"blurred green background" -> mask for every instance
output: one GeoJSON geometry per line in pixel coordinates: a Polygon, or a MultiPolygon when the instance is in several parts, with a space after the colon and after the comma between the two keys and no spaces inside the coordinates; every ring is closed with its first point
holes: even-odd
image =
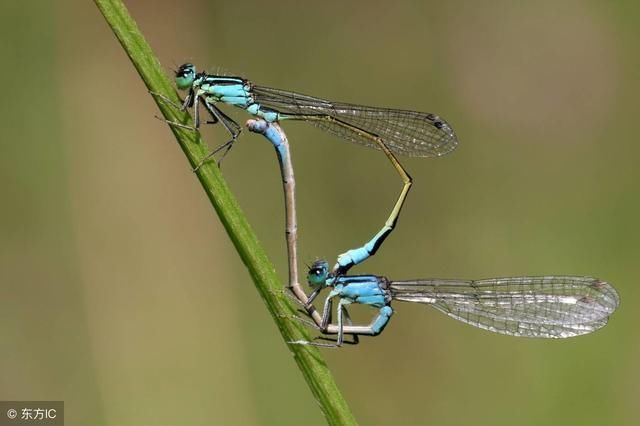
{"type": "MultiPolygon", "coordinates": [[[[638,124],[640,11],[637,2],[562,1],[521,2],[405,1],[388,2],[130,1],[126,3],[168,71],[186,60],[212,72],[242,75],[261,84],[349,102],[422,110],[442,114],[454,127],[461,142],[457,151],[442,159],[403,159],[416,182],[397,228],[378,255],[356,272],[385,274],[393,278],[440,277],[474,278],[535,274],[596,275],[616,285],[623,303],[606,328],[592,335],[560,342],[509,338],[474,329],[424,307],[395,303],[396,314],[384,334],[354,347],[324,353],[361,424],[454,425],[635,425],[640,394],[640,341],[638,337],[639,213],[638,124]]],[[[1,103],[0,208],[0,399],[65,400],[68,425],[213,424],[324,425],[321,414],[224,231],[167,127],[154,118],[156,106],[92,1],[40,2],[3,2],[0,6],[3,99],[1,103]]],[[[329,258],[366,240],[383,223],[401,184],[381,153],[344,143],[305,125],[293,123],[285,127],[292,142],[298,188],[301,261],[329,258]]],[[[286,275],[281,185],[272,147],[246,131],[223,165],[223,171],[283,279],[286,275]]],[[[222,141],[223,130],[211,126],[203,131],[206,140],[222,141]]],[[[242,124],[247,115],[224,108],[242,124]]]]}

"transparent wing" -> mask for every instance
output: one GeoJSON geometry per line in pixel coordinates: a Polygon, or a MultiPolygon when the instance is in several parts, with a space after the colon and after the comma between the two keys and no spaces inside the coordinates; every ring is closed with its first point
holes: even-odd
{"type": "Polygon", "coordinates": [[[542,277],[524,277],[498,278],[466,281],[456,280],[435,279],[389,282],[393,299],[404,301],[429,304],[449,316],[477,327],[498,333],[515,336],[553,338],[564,338],[590,333],[604,326],[619,304],[619,298],[614,288],[606,282],[590,277],[560,276],[546,276],[542,277]]]}
{"type": "Polygon", "coordinates": [[[323,99],[281,90],[258,86],[253,86],[251,91],[254,96],[254,101],[262,107],[284,114],[288,119],[300,119],[305,120],[319,128],[351,142],[379,149],[370,136],[379,136],[394,153],[418,157],[435,157],[444,155],[456,148],[458,142],[455,133],[447,122],[434,114],[403,110],[373,107],[327,101],[323,99]],[[318,117],[318,119],[311,119],[307,117],[318,117]]]}

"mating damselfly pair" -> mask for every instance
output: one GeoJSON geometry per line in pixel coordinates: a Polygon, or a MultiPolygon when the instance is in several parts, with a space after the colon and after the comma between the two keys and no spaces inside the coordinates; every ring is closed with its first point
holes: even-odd
{"type": "Polygon", "coordinates": [[[397,300],[428,304],[452,317],[477,327],[507,335],[550,338],[565,338],[589,333],[604,326],[619,303],[618,294],[607,282],[592,277],[557,276],[496,278],[480,280],[427,279],[404,281],[394,281],[376,275],[349,275],[348,270],[374,254],[394,228],[412,182],[411,178],[396,158],[396,154],[425,157],[437,157],[452,151],[457,145],[457,138],[448,123],[434,114],[334,102],[293,92],[259,86],[241,78],[198,73],[192,64],[183,64],[176,72],[176,86],[189,92],[180,108],[193,108],[196,129],[200,124],[199,106],[203,106],[215,123],[220,122],[231,135],[231,139],[208,155],[203,162],[221,150],[228,152],[240,133],[241,127],[216,106],[221,103],[239,107],[260,120],[249,121],[249,130],[262,134],[276,147],[283,177],[287,212],[287,236],[290,286],[313,320],[313,325],[324,334],[336,334],[338,339],[333,344],[299,341],[293,343],[323,346],[340,346],[345,342],[344,335],[354,336],[350,343],[358,343],[358,335],[377,335],[384,329],[393,313],[390,301],[397,300]],[[309,269],[306,280],[315,289],[309,297],[298,291],[295,239],[295,195],[293,185],[293,172],[286,136],[277,123],[292,120],[305,121],[346,140],[383,151],[403,181],[402,191],[382,229],[367,244],[339,255],[333,268],[324,260],[316,261],[309,269]],[[378,309],[378,314],[369,325],[353,325],[346,307],[353,303],[368,305],[378,309]],[[320,316],[311,303],[323,288],[330,288],[320,316]],[[331,322],[334,298],[338,299],[336,325],[331,322]]]}

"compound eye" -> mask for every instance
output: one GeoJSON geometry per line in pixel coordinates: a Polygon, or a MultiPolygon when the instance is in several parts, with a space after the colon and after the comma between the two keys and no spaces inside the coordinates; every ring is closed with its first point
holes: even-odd
{"type": "Polygon", "coordinates": [[[184,77],[186,76],[194,73],[194,66],[191,64],[182,64],[176,71],[176,77],[184,77]]]}
{"type": "Polygon", "coordinates": [[[194,83],[196,70],[194,65],[186,63],[182,65],[176,70],[175,77],[176,84],[179,89],[183,90],[189,88],[194,83]]]}
{"type": "Polygon", "coordinates": [[[307,275],[307,279],[308,283],[312,286],[326,286],[328,283],[328,265],[326,261],[315,261],[309,268],[307,275]]]}
{"type": "Polygon", "coordinates": [[[322,270],[319,268],[313,268],[309,271],[311,275],[320,276],[322,274],[322,270]]]}

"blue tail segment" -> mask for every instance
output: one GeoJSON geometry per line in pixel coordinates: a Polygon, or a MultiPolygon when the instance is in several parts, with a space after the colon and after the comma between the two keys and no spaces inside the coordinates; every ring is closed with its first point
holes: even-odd
{"type": "Polygon", "coordinates": [[[373,331],[373,335],[377,335],[381,333],[384,329],[388,323],[393,313],[393,309],[389,306],[385,306],[380,309],[378,317],[375,318],[371,325],[372,331],[373,331]]]}
{"type": "Polygon", "coordinates": [[[338,256],[337,262],[334,267],[334,271],[338,271],[341,273],[345,273],[352,267],[363,262],[364,261],[375,254],[386,238],[391,233],[393,229],[389,227],[385,226],[368,242],[364,245],[358,248],[352,249],[338,256]]]}
{"type": "Polygon", "coordinates": [[[281,168],[287,163],[287,153],[281,136],[279,132],[265,121],[261,120],[248,120],[247,125],[249,130],[255,133],[263,134],[268,141],[275,147],[281,168]]]}

